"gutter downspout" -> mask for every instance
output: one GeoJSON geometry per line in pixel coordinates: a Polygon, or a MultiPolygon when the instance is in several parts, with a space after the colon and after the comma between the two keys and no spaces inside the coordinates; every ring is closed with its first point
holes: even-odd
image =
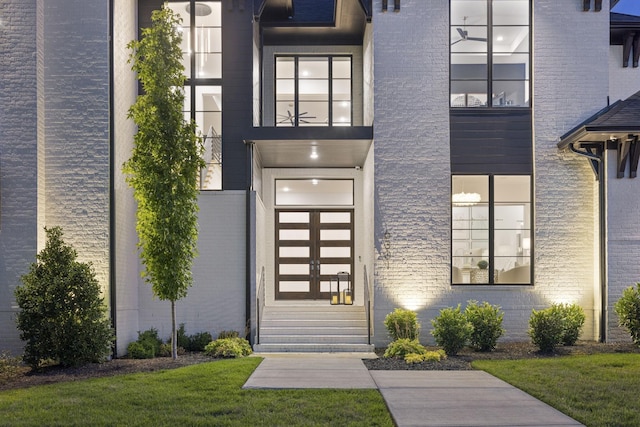
{"type": "Polygon", "coordinates": [[[574,143],[570,143],[568,146],[571,151],[576,154],[587,158],[598,163],[596,179],[599,183],[598,200],[599,198],[599,258],[600,280],[600,300],[601,304],[600,335],[600,342],[606,342],[607,336],[608,302],[608,298],[607,291],[608,287],[607,274],[607,265],[606,261],[607,251],[606,238],[607,234],[606,221],[606,205],[605,182],[606,180],[605,159],[604,153],[607,146],[598,149],[598,154],[581,151],[575,148],[574,143]]]}
{"type": "Polygon", "coordinates": [[[251,197],[252,187],[253,165],[253,151],[254,141],[243,140],[246,147],[246,172],[245,227],[245,329],[246,339],[251,341],[251,309],[252,301],[251,297],[252,281],[252,268],[251,233],[252,229],[251,224],[251,197]]]}
{"type": "Polygon", "coordinates": [[[116,244],[115,233],[115,187],[114,183],[115,169],[115,140],[114,117],[114,44],[113,36],[114,18],[114,0],[109,0],[108,19],[108,23],[109,77],[109,168],[109,280],[109,285],[110,311],[112,326],[114,333],[114,339],[112,349],[112,357],[117,359],[117,318],[116,301],[115,248],[116,244]]]}

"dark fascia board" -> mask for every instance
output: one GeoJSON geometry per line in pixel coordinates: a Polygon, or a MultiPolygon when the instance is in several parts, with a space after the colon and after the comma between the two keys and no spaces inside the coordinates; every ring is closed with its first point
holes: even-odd
{"type": "Polygon", "coordinates": [[[576,126],[560,137],[560,142],[557,144],[559,149],[563,150],[568,148],[569,145],[580,140],[591,131],[594,131],[593,128],[589,131],[587,130],[588,124],[607,113],[618,109],[622,106],[622,101],[620,100],[602,109],[581,123],[576,126]]]}
{"type": "Polygon", "coordinates": [[[373,140],[373,126],[336,126],[334,127],[257,127],[252,129],[245,139],[254,141],[267,140],[373,140]]]}

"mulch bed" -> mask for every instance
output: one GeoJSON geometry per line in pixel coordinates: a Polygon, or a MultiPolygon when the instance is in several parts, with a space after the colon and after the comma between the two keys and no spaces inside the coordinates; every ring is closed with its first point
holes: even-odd
{"type": "MultiPolygon", "coordinates": [[[[379,359],[365,359],[364,362],[369,370],[471,370],[471,361],[482,359],[513,359],[558,357],[570,355],[582,355],[602,353],[640,353],[640,348],[630,343],[605,344],[585,341],[569,347],[560,347],[554,354],[542,354],[531,343],[499,343],[496,350],[487,353],[477,352],[470,349],[465,349],[456,356],[449,357],[439,362],[425,362],[414,364],[407,364],[403,359],[389,358],[382,358],[385,349],[376,349],[379,359]]],[[[72,368],[65,368],[58,366],[45,367],[37,371],[31,371],[27,366],[20,366],[18,375],[8,379],[0,377],[0,390],[7,390],[68,381],[77,381],[86,379],[141,372],[150,372],[177,368],[217,360],[200,353],[189,353],[179,356],[177,360],[166,358],[143,359],[139,360],[122,358],[101,363],[72,368]]]]}

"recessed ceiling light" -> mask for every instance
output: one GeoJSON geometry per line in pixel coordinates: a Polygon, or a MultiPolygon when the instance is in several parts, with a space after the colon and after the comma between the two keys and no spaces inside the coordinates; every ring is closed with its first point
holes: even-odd
{"type": "Polygon", "coordinates": [[[302,76],[305,77],[309,76],[309,72],[307,70],[303,70],[305,71],[302,71],[302,76]]]}
{"type": "Polygon", "coordinates": [[[289,192],[290,190],[290,188],[288,187],[284,187],[283,190],[283,192],[289,192]]]}
{"type": "Polygon", "coordinates": [[[317,159],[318,157],[318,153],[316,151],[312,151],[311,155],[310,153],[310,158],[313,159],[317,159]]]}
{"type": "Polygon", "coordinates": [[[312,179],[312,184],[314,185],[318,185],[318,180],[316,179],[312,179]]]}
{"type": "Polygon", "coordinates": [[[502,36],[497,36],[497,39],[496,40],[500,42],[504,40],[504,37],[502,36]]]}

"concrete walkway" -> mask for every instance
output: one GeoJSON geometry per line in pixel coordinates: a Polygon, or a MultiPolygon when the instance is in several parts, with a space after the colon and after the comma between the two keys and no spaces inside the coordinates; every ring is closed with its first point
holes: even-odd
{"type": "Polygon", "coordinates": [[[516,388],[482,371],[368,371],[361,360],[363,354],[257,354],[265,358],[242,388],[276,389],[315,388],[379,389],[397,426],[580,426],[581,424],[553,408],[516,388]]]}

